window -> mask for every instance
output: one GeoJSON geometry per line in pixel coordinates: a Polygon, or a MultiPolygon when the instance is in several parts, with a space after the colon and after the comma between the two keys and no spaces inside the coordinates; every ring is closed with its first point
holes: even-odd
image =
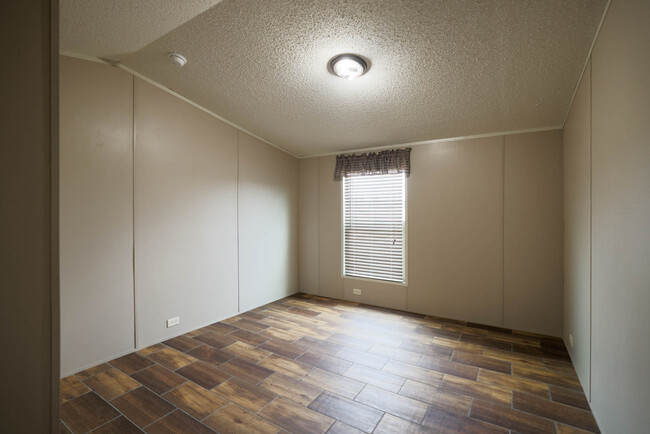
{"type": "Polygon", "coordinates": [[[360,176],[351,176],[343,178],[343,251],[343,276],[374,279],[405,283],[405,234],[406,230],[405,201],[405,174],[395,174],[360,176]]]}

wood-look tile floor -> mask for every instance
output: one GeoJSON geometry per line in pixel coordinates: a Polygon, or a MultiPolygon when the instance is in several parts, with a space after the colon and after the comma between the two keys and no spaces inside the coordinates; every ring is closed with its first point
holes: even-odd
{"type": "Polygon", "coordinates": [[[132,433],[144,431],[151,433],[280,433],[429,433],[569,433],[598,432],[598,428],[561,339],[407,313],[303,294],[298,294],[61,379],[61,432],[132,433]]]}

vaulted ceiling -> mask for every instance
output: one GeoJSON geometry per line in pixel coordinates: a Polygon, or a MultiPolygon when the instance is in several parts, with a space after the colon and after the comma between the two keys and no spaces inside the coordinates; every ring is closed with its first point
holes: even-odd
{"type": "Polygon", "coordinates": [[[392,1],[346,0],[61,0],[61,50],[116,61],[202,105],[225,119],[299,156],[462,136],[561,126],[608,0],[396,0],[392,1]],[[369,73],[351,82],[329,74],[326,64],[334,55],[347,52],[359,53],[373,62],[369,73]],[[189,59],[182,70],[171,65],[166,54],[177,51],[189,59]]]}

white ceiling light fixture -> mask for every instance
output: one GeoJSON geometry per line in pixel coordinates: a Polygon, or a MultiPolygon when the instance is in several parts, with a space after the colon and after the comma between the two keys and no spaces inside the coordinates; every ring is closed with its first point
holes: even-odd
{"type": "Polygon", "coordinates": [[[361,56],[354,54],[347,53],[345,54],[339,54],[331,59],[328,64],[328,70],[333,74],[344,79],[352,80],[361,76],[367,72],[370,68],[370,62],[361,56]]]}
{"type": "Polygon", "coordinates": [[[181,68],[187,63],[187,59],[182,55],[178,53],[171,52],[167,54],[169,58],[171,63],[175,66],[179,68],[181,68]]]}

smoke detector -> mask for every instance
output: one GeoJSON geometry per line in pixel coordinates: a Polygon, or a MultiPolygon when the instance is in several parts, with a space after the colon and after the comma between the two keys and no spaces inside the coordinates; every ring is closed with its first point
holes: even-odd
{"type": "Polygon", "coordinates": [[[179,68],[182,68],[187,62],[187,60],[182,54],[172,52],[168,54],[171,64],[179,68]]]}

